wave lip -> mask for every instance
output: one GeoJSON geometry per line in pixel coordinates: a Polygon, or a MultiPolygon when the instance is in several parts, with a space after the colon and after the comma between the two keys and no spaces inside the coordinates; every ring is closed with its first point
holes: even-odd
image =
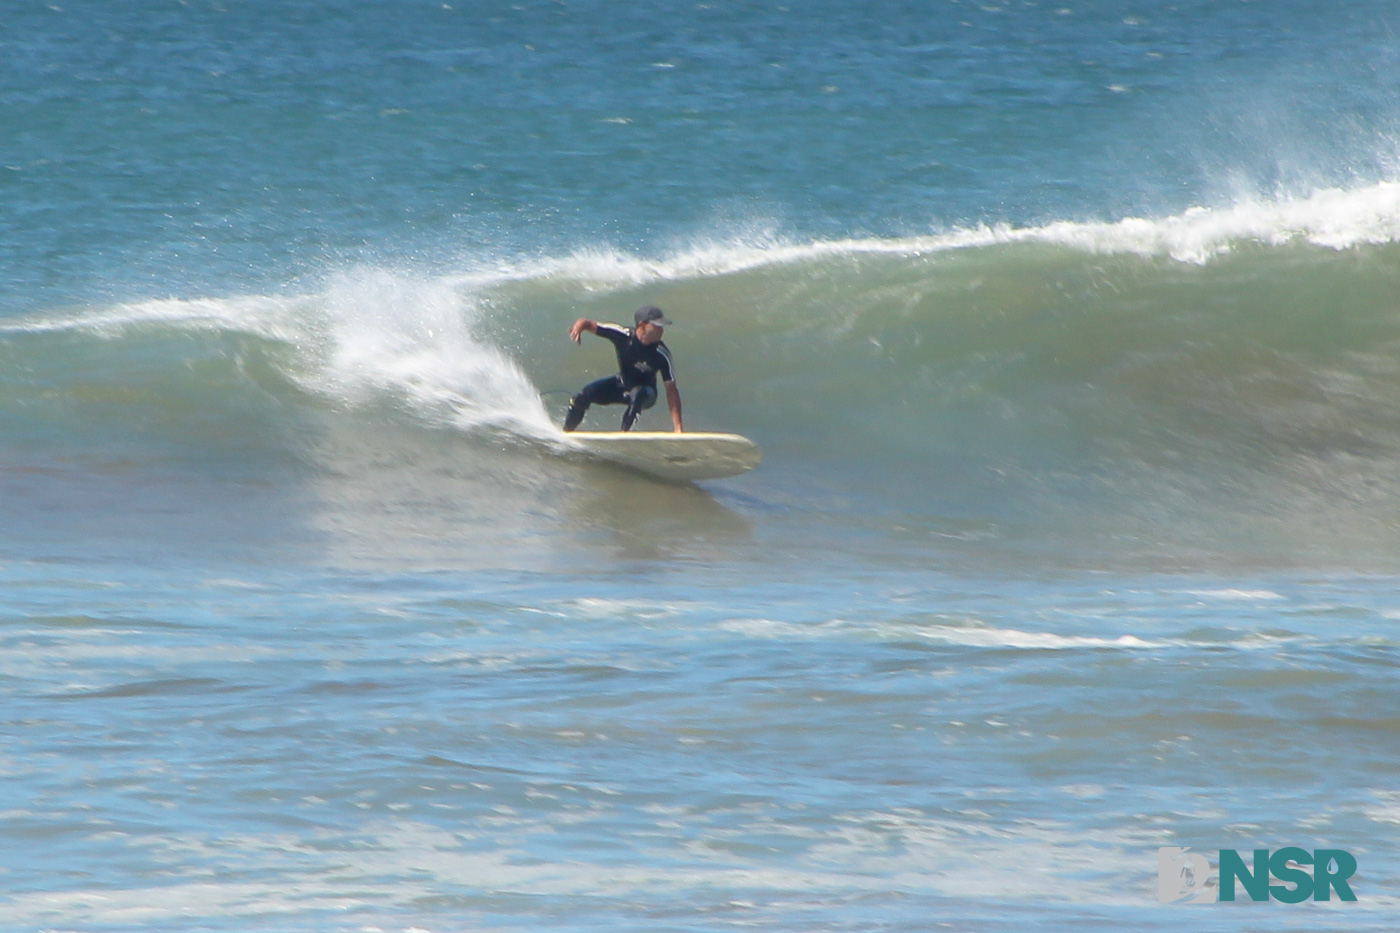
{"type": "Polygon", "coordinates": [[[659,257],[647,257],[606,246],[582,248],[565,256],[516,264],[498,264],[454,277],[461,286],[479,288],[535,279],[575,283],[586,289],[619,289],[732,275],[762,268],[832,258],[878,255],[918,257],[946,252],[1019,244],[1055,245],[1090,254],[1129,254],[1199,265],[1232,252],[1241,244],[1254,243],[1277,247],[1300,241],[1338,251],[1358,246],[1400,242],[1400,182],[1384,182],[1352,189],[1319,189],[1301,197],[1253,198],[1218,207],[1195,206],[1175,215],[1158,218],[1128,217],[1113,221],[1057,221],[1032,226],[992,223],[909,237],[856,237],[800,242],[785,237],[771,227],[725,240],[698,241],[659,257]]]}
{"type": "Polygon", "coordinates": [[[1228,208],[1192,208],[1181,214],[1160,220],[1130,218],[1112,223],[1055,223],[1039,228],[998,233],[994,238],[1007,242],[1032,240],[1056,243],[1095,253],[1132,253],[1144,256],[1166,256],[1182,262],[1201,264],[1232,251],[1236,244],[1249,241],[1278,247],[1299,240],[1318,246],[1340,250],[1362,245],[1400,242],[1400,183],[1384,183],[1356,190],[1322,189],[1304,198],[1269,202],[1247,201],[1228,208]]]}

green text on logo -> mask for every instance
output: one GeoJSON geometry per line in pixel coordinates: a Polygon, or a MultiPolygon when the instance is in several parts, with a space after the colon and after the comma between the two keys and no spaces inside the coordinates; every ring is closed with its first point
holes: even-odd
{"type": "Polygon", "coordinates": [[[1357,871],[1357,861],[1350,853],[1339,849],[1319,849],[1312,852],[1296,847],[1285,847],[1271,854],[1267,849],[1253,849],[1253,872],[1248,869],[1236,850],[1219,850],[1220,891],[1219,901],[1232,901],[1236,900],[1236,881],[1243,887],[1253,901],[1268,901],[1270,897],[1285,903],[1300,903],[1311,898],[1316,901],[1329,901],[1333,889],[1341,901],[1355,901],[1356,897],[1346,881],[1357,871]],[[1312,865],[1314,870],[1311,874],[1297,866],[1312,865]],[[1269,884],[1271,875],[1283,884],[1269,884]]]}

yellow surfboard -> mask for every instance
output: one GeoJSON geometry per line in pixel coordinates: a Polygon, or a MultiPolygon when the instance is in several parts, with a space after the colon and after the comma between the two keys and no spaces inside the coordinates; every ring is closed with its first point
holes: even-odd
{"type": "Polygon", "coordinates": [[[719,433],[632,432],[574,432],[562,434],[566,443],[592,458],[619,463],[661,478],[680,481],[692,481],[736,476],[754,469],[762,461],[762,449],[755,443],[742,435],[719,433]]]}

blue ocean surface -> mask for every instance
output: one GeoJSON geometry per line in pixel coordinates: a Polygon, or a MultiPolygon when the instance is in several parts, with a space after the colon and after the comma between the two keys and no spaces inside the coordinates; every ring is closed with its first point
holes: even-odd
{"type": "MultiPolygon", "coordinates": [[[[0,931],[647,931],[1394,930],[1400,910],[1400,87],[1394,3],[1214,2],[466,2],[462,0],[8,0],[0,32],[0,931]],[[626,323],[643,303],[664,307],[688,429],[741,432],[764,446],[764,464],[737,479],[677,485],[576,456],[557,430],[569,395],[614,367],[609,344],[566,337],[577,317],[626,323]],[[1270,851],[1290,846],[1353,854],[1355,902],[1162,904],[1158,849],[1270,851]]],[[[613,430],[621,410],[597,407],[584,427],[613,430]]],[[[665,403],[642,415],[641,429],[669,429],[665,403]]]]}

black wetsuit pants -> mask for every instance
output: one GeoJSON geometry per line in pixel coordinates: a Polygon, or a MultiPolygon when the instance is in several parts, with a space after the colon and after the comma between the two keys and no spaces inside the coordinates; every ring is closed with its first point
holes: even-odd
{"type": "Polygon", "coordinates": [[[588,408],[593,404],[622,404],[627,406],[620,426],[623,431],[630,430],[640,412],[653,406],[658,398],[655,386],[640,385],[626,388],[620,376],[614,375],[587,384],[572,400],[562,428],[566,431],[573,431],[581,423],[588,408]]]}

